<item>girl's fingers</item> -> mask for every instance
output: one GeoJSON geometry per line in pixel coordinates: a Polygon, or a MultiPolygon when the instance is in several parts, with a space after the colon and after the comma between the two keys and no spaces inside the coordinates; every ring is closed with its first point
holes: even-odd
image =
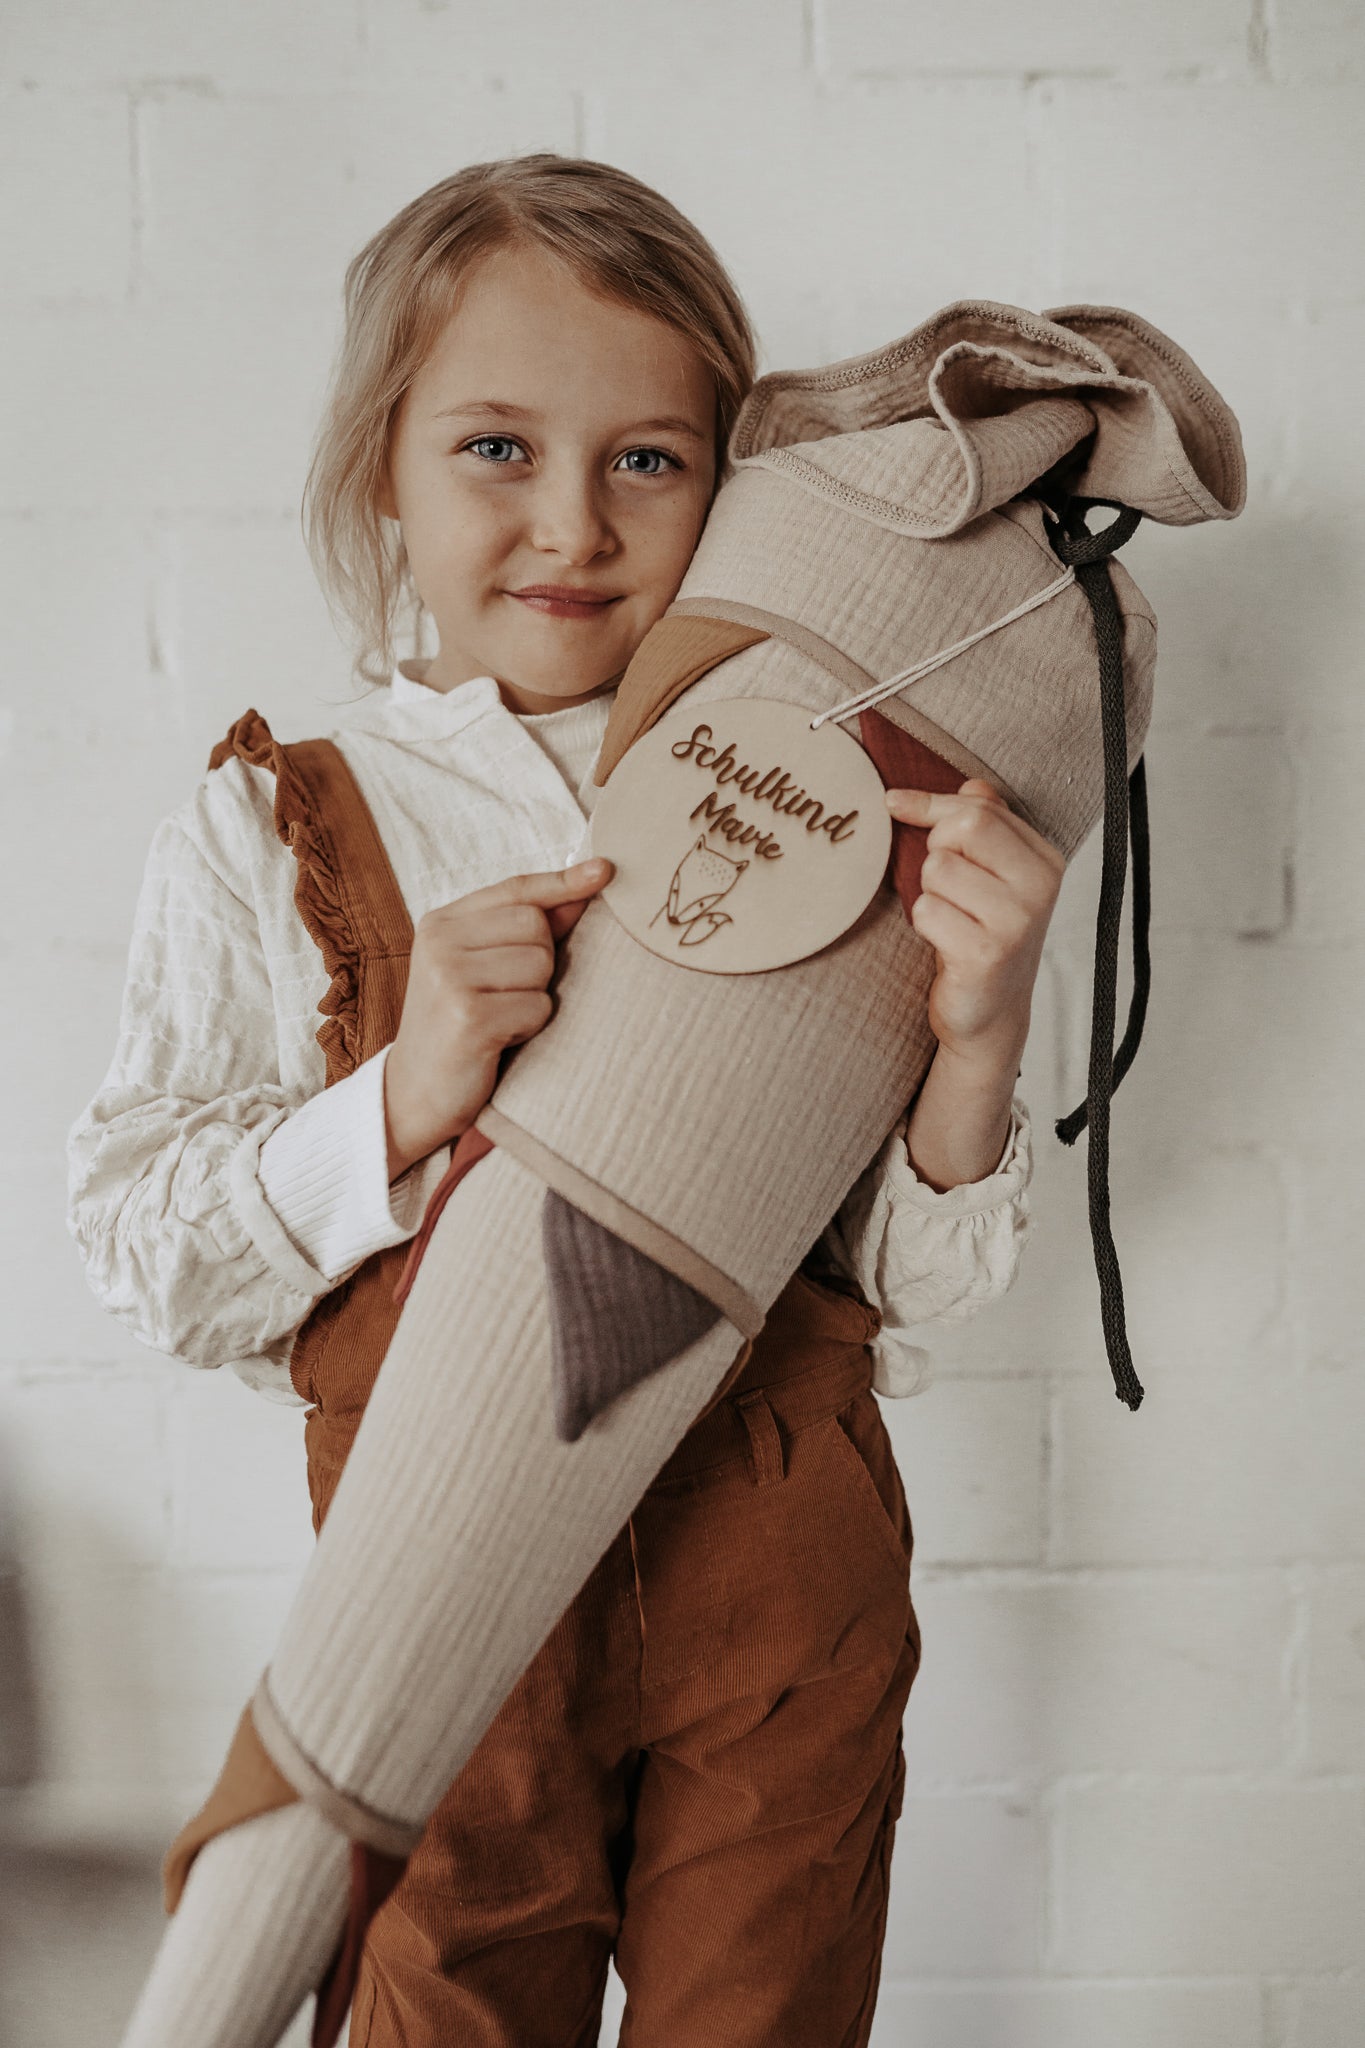
{"type": "Polygon", "coordinates": [[[545,929],[545,918],[563,905],[589,900],[603,888],[615,873],[612,862],[596,857],[567,869],[514,876],[446,903],[427,913],[422,922],[445,932],[455,932],[461,944],[468,946],[529,939],[545,929]]]}
{"type": "Polygon", "coordinates": [[[1052,864],[1043,865],[1036,850],[1016,830],[1020,822],[1004,809],[960,802],[955,809],[941,817],[929,830],[925,855],[953,853],[999,881],[1025,901],[1052,889],[1052,864]]]}
{"type": "Polygon", "coordinates": [[[491,907],[507,904],[533,904],[543,908],[593,894],[609,880],[614,871],[611,863],[601,857],[591,857],[564,870],[544,871],[514,876],[477,892],[481,904],[491,907]]]}
{"type": "Polygon", "coordinates": [[[524,902],[483,903],[472,897],[458,900],[429,914],[423,923],[430,924],[441,951],[468,952],[508,945],[548,943],[549,933],[548,912],[543,908],[524,902]]]}
{"type": "Polygon", "coordinates": [[[488,949],[520,945],[549,945],[553,930],[554,910],[521,902],[506,903],[461,909],[447,928],[446,935],[452,947],[462,952],[473,953],[488,949]]]}
{"type": "Polygon", "coordinates": [[[923,863],[921,888],[949,903],[993,936],[1012,941],[1022,937],[1029,923],[1029,911],[1006,881],[953,849],[931,848],[923,863]]]}
{"type": "Polygon", "coordinates": [[[916,790],[888,790],[886,801],[893,816],[928,828],[928,849],[954,850],[1011,885],[1019,894],[1052,896],[1066,867],[1061,855],[1027,822],[1017,817],[984,780],[971,779],[956,796],[916,790]]]}
{"type": "Polygon", "coordinates": [[[466,986],[482,991],[512,991],[546,987],[554,967],[554,951],[552,945],[522,944],[479,948],[465,953],[461,979],[466,986]]]}
{"type": "Polygon", "coordinates": [[[911,921],[916,931],[943,956],[961,962],[979,960],[988,937],[982,925],[947,900],[931,892],[923,892],[912,904],[911,921]]]}
{"type": "Polygon", "coordinates": [[[964,781],[957,792],[947,793],[910,788],[887,788],[886,795],[887,806],[896,815],[916,824],[931,825],[955,812],[964,801],[987,804],[1007,812],[1009,808],[1003,797],[982,778],[970,778],[964,781]]]}

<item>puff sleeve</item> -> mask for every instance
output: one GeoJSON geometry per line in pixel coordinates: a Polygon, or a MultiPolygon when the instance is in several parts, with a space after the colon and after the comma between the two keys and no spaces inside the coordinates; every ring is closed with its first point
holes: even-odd
{"type": "Polygon", "coordinates": [[[287,1369],[294,1338],[316,1301],[369,1252],[410,1235],[420,1220],[427,1183],[445,1163],[437,1156],[388,1190],[382,1128],[382,1054],[324,1093],[324,1063],[311,1038],[327,973],[292,910],[293,857],[274,835],[270,777],[235,763],[209,776],[194,800],[157,829],[148,855],[134,922],[116,1049],[105,1080],[68,1135],[68,1223],[96,1298],[141,1342],[198,1367],[229,1364],[257,1390],[296,1404],[287,1369]],[[296,1053],[282,1074],[281,1017],[303,1021],[302,1042],[314,1056],[307,1072],[296,1053]],[[262,914],[294,942],[292,952],[263,942],[262,914]]]}
{"type": "Polygon", "coordinates": [[[825,1235],[830,1250],[882,1316],[882,1328],[874,1342],[874,1387],[893,1399],[919,1392],[931,1382],[929,1353],[909,1338],[914,1327],[933,1320],[963,1321],[1006,1292],[1015,1279],[1028,1230],[1032,1152],[1030,1120],[1026,1106],[1016,1094],[1004,1150],[995,1171],[980,1180],[939,1192],[918,1178],[908,1154],[904,1117],[851,1191],[825,1235]]]}

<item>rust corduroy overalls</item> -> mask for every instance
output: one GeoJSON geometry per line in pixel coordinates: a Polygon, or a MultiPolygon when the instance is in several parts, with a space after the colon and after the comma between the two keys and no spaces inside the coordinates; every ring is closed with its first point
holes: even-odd
{"type": "MultiPolygon", "coordinates": [[[[871,1385],[870,1338],[880,1325],[866,1302],[801,1270],[776,1303],[762,1332],[667,1462],[489,1727],[369,1929],[350,2024],[355,2048],[593,2048],[611,1956],[629,1995],[621,2042],[651,2048],[864,2048],[871,2030],[885,1926],[889,1863],[905,1778],[900,1725],[921,1649],[908,1583],[913,1534],[899,1475],[871,1385]]],[[[276,827],[300,860],[295,900],[332,976],[320,1032],[330,1086],[393,1039],[401,1012],[413,930],[371,815],[339,752],[324,740],[281,748],[252,712],[215,749],[212,766],[234,754],[276,771],[276,827]]],[[[296,1339],[290,1373],[309,1404],[305,1431],[315,1524],[320,1527],[398,1318],[393,1298],[409,1248],[381,1251],[321,1300],[296,1339]]]]}

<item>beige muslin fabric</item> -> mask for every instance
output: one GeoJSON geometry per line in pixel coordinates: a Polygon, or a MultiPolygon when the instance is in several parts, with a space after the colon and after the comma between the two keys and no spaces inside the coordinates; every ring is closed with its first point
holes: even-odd
{"type": "MultiPolygon", "coordinates": [[[[1166,524],[1234,516],[1245,498],[1245,473],[1234,415],[1177,345],[1131,313],[1079,306],[1045,317],[1007,306],[963,301],[882,350],[814,371],[776,373],[755,385],[732,431],[731,464],[674,606],[643,645],[617,693],[597,772],[600,780],[668,699],[654,636],[672,636],[689,705],[763,695],[822,711],[989,625],[1059,578],[1042,498],[1018,495],[1041,483],[1125,503],[1166,524]],[[684,626],[700,614],[771,633],[697,673],[684,626]]],[[[516,1054],[478,1126],[582,1211],[688,1281],[749,1335],[918,1086],[934,1050],[925,1008],[936,959],[885,888],[854,927],[820,954],[766,975],[706,976],[647,952],[595,901],[566,943],[553,1023],[516,1054]]],[[[963,774],[982,773],[1068,858],[1087,836],[1103,805],[1096,643],[1086,596],[1074,585],[877,708],[963,774]]],[[[1130,575],[1115,562],[1110,569],[1123,621],[1128,767],[1139,757],[1151,713],[1156,619],[1130,575]]]]}

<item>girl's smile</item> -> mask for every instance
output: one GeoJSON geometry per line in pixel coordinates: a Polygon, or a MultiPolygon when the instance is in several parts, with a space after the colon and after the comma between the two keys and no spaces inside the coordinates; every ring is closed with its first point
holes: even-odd
{"type": "Polygon", "coordinates": [[[596,596],[572,586],[537,585],[506,593],[547,616],[581,619],[597,619],[602,617],[610,605],[618,601],[618,595],[596,596]]]}

